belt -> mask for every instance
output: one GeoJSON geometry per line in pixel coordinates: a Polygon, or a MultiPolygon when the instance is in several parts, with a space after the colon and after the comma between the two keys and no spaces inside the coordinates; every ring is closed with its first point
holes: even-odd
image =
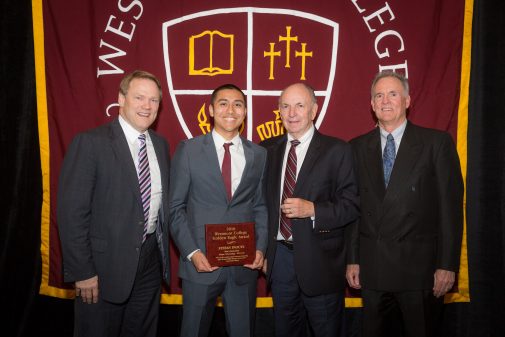
{"type": "Polygon", "coordinates": [[[290,250],[293,250],[293,247],[294,245],[292,241],[282,240],[280,240],[276,241],[280,244],[281,244],[286,247],[290,250]]]}

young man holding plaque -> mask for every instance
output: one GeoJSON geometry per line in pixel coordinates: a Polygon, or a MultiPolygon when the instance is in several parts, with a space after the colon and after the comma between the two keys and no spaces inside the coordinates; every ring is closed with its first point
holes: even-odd
{"type": "Polygon", "coordinates": [[[308,324],[315,337],[339,337],[344,306],[345,272],[344,227],[357,219],[359,213],[358,204],[358,191],[351,147],[344,141],[321,134],[315,128],[313,123],[318,107],[313,89],[306,84],[298,83],[285,88],[279,99],[280,115],[287,134],[267,140],[262,143],[268,150],[267,202],[269,210],[269,240],[266,272],[271,286],[274,304],[275,336],[296,337],[307,336],[308,324]]]}
{"type": "Polygon", "coordinates": [[[182,279],[183,297],[183,316],[181,337],[208,336],[217,297],[222,296],[225,311],[227,332],[230,337],[253,336],[257,275],[263,264],[267,243],[267,210],[264,198],[264,179],[266,164],[266,150],[238,135],[246,114],[246,97],[236,85],[227,84],[219,87],[212,93],[209,114],[214,120],[214,128],[211,133],[181,142],[175,152],[171,174],[170,198],[170,228],[180,252],[179,275],[182,279]],[[236,254],[235,248],[249,245],[256,245],[251,256],[240,262],[220,260],[221,264],[208,262],[220,252],[225,256],[236,254]],[[224,242],[207,249],[208,245],[230,227],[238,228],[243,237],[255,238],[255,243],[246,239],[218,240],[224,242]],[[250,233],[244,233],[246,226],[241,223],[255,223],[250,233]],[[206,240],[206,229],[211,233],[210,240],[206,240]]]}

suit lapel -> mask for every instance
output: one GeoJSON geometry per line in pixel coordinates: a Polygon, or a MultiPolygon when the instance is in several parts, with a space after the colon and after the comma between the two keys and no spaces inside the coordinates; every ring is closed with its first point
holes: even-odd
{"type": "Polygon", "coordinates": [[[228,199],[226,190],[222,176],[216,149],[215,144],[212,137],[212,133],[210,132],[204,136],[203,141],[202,154],[205,159],[204,163],[208,163],[208,167],[203,168],[201,169],[205,169],[209,176],[209,181],[215,182],[219,191],[222,195],[223,199],[228,203],[228,199]]]}
{"type": "Polygon", "coordinates": [[[409,122],[408,123],[401,141],[400,147],[397,154],[391,176],[384,200],[384,205],[394,205],[393,199],[394,200],[399,189],[406,184],[418,160],[423,149],[423,145],[418,139],[416,131],[409,122]]]}
{"type": "Polygon", "coordinates": [[[368,141],[367,148],[367,153],[365,156],[364,161],[366,165],[370,180],[373,186],[372,189],[377,192],[379,200],[383,200],[384,196],[386,192],[384,178],[382,158],[382,154],[380,136],[380,129],[376,128],[375,132],[371,136],[368,141]]]}
{"type": "MultiPolygon", "coordinates": [[[[273,200],[275,201],[275,205],[279,206],[280,196],[281,187],[283,183],[281,180],[282,174],[282,168],[283,160],[287,142],[287,136],[282,136],[278,141],[271,149],[271,155],[269,158],[269,164],[271,167],[270,172],[274,172],[274,176],[270,177],[269,181],[273,186],[272,195],[273,193],[273,200]]],[[[279,211],[279,207],[275,207],[273,211],[273,218],[278,220],[280,216],[279,211]]],[[[279,221],[275,221],[275,223],[278,227],[279,221]]]]}
{"type": "Polygon", "coordinates": [[[296,196],[300,195],[300,191],[304,191],[304,187],[308,180],[309,175],[312,169],[315,164],[317,159],[320,155],[321,150],[322,152],[320,135],[318,131],[314,129],[314,133],[308,148],[304,159],[298,175],[296,180],[296,184],[294,194],[296,196]]]}
{"type": "MultiPolygon", "coordinates": [[[[252,148],[250,144],[243,138],[241,138],[242,146],[244,151],[245,161],[245,165],[239,185],[233,195],[232,200],[236,198],[242,191],[245,188],[249,185],[247,181],[248,178],[251,173],[254,166],[254,153],[252,148]]],[[[223,185],[224,187],[224,182],[223,185]]]]}
{"type": "Polygon", "coordinates": [[[156,135],[150,130],[149,131],[150,137],[153,144],[154,151],[155,151],[160,171],[161,180],[163,192],[168,191],[168,174],[163,174],[169,171],[169,167],[167,167],[167,153],[164,153],[162,144],[160,138],[156,135]]]}
{"type": "Polygon", "coordinates": [[[131,187],[132,191],[141,205],[141,200],[140,189],[138,180],[137,171],[131,155],[130,149],[123,131],[119,123],[118,118],[110,124],[110,134],[111,142],[113,149],[122,165],[123,169],[125,170],[126,176],[128,180],[127,184],[131,187]]]}

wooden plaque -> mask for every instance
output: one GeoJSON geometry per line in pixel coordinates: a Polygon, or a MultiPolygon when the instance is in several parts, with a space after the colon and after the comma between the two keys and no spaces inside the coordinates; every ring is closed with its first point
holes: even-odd
{"type": "Polygon", "coordinates": [[[246,264],[250,264],[254,262],[256,252],[255,235],[255,227],[253,222],[246,222],[242,223],[216,224],[205,224],[206,238],[206,256],[211,266],[240,266],[246,264]]]}

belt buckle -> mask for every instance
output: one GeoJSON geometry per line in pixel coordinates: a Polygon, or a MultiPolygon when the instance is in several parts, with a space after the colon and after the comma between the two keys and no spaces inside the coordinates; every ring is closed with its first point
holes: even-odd
{"type": "Polygon", "coordinates": [[[282,244],[284,246],[290,250],[293,250],[293,243],[292,241],[282,240],[277,241],[282,244]]]}

